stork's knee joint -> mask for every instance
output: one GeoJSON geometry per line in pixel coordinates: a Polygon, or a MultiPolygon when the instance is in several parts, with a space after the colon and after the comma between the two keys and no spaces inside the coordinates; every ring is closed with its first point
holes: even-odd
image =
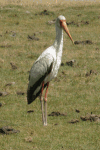
{"type": "Polygon", "coordinates": [[[47,98],[45,98],[44,101],[47,102],[47,98]]]}

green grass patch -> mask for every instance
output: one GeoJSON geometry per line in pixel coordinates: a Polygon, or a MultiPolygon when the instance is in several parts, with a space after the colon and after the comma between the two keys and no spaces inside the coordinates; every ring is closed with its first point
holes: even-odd
{"type": "Polygon", "coordinates": [[[0,14],[1,18],[0,25],[0,85],[0,91],[6,91],[10,94],[4,97],[0,96],[0,103],[2,103],[2,107],[0,107],[0,127],[5,126],[10,126],[17,130],[20,130],[20,133],[14,134],[4,135],[0,134],[0,150],[48,150],[92,150],[100,150],[100,122],[81,121],[80,117],[92,112],[93,113],[99,115],[100,113],[100,28],[99,26],[100,22],[100,18],[99,9],[100,5],[93,4],[89,6],[74,6],[67,7],[67,5],[57,5],[56,8],[53,4],[47,8],[49,15],[40,15],[46,8],[46,5],[18,6],[20,5],[7,5],[0,7],[0,14]],[[50,84],[48,96],[48,114],[54,111],[58,111],[63,113],[67,112],[67,116],[60,116],[56,117],[48,116],[48,126],[44,128],[42,124],[41,109],[40,102],[38,98],[31,105],[27,106],[27,101],[26,94],[28,83],[29,72],[34,62],[43,51],[48,47],[53,44],[55,37],[55,25],[48,25],[48,21],[55,19],[60,13],[66,17],[66,21],[69,22],[75,21],[76,25],[72,24],[68,25],[71,34],[74,41],[79,41],[90,40],[94,43],[89,45],[88,44],[84,45],[81,44],[77,45],[73,45],[66,34],[64,32],[64,45],[63,52],[62,61],[65,65],[61,66],[56,80],[51,81],[50,84]],[[40,38],[39,41],[28,40],[28,35],[32,35],[37,32],[36,37],[40,38]],[[66,65],[66,61],[74,60],[76,61],[73,67],[66,65]],[[73,124],[67,122],[73,119],[79,119],[79,123],[73,124]],[[12,61],[17,67],[17,69],[13,70],[10,64],[12,61]],[[85,75],[91,70],[95,71],[91,75],[87,76],[85,75]],[[10,82],[15,82],[15,84],[10,86],[4,86],[10,82]],[[21,91],[25,93],[24,95],[17,95],[17,91],[21,91]],[[27,113],[27,111],[31,109],[35,111],[32,113],[27,113]],[[80,110],[80,114],[75,112],[76,108],[80,110]],[[88,20],[89,24],[83,24],[88,20]]]}

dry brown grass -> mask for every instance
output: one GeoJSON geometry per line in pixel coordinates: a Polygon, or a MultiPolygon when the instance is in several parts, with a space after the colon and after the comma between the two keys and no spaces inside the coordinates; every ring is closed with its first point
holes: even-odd
{"type": "Polygon", "coordinates": [[[30,6],[34,4],[34,3],[38,5],[39,4],[46,4],[48,6],[52,5],[56,5],[57,6],[59,4],[65,4],[68,6],[66,7],[73,6],[78,6],[82,5],[87,6],[88,5],[99,4],[100,2],[100,0],[82,0],[84,1],[80,0],[76,0],[78,1],[72,0],[73,1],[69,0],[62,0],[64,1],[60,0],[44,0],[38,1],[40,0],[34,0],[34,2],[31,0],[13,0],[5,1],[7,0],[3,1],[5,0],[0,0],[0,3],[3,5],[8,4],[21,5],[26,6],[26,5],[30,6]]]}

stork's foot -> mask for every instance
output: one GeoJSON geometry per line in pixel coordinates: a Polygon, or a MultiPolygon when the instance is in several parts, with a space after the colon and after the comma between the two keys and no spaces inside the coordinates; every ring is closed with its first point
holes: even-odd
{"type": "Polygon", "coordinates": [[[47,126],[47,123],[42,124],[45,126],[47,126]]]}

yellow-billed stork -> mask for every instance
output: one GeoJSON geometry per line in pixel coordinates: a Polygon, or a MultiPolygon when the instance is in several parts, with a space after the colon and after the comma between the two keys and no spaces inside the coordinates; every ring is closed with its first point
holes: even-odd
{"type": "Polygon", "coordinates": [[[68,35],[73,43],[74,43],[72,38],[69,32],[66,22],[66,18],[64,16],[60,15],[56,20],[56,37],[54,42],[53,45],[46,49],[39,57],[34,63],[30,71],[29,77],[29,81],[27,93],[27,98],[28,104],[32,103],[40,94],[41,107],[42,111],[42,117],[43,125],[47,126],[47,95],[49,83],[51,80],[57,76],[58,70],[60,66],[61,62],[63,46],[63,28],[68,35]],[[44,112],[43,103],[43,91],[46,86],[46,90],[44,98],[44,104],[45,110],[44,112]]]}

